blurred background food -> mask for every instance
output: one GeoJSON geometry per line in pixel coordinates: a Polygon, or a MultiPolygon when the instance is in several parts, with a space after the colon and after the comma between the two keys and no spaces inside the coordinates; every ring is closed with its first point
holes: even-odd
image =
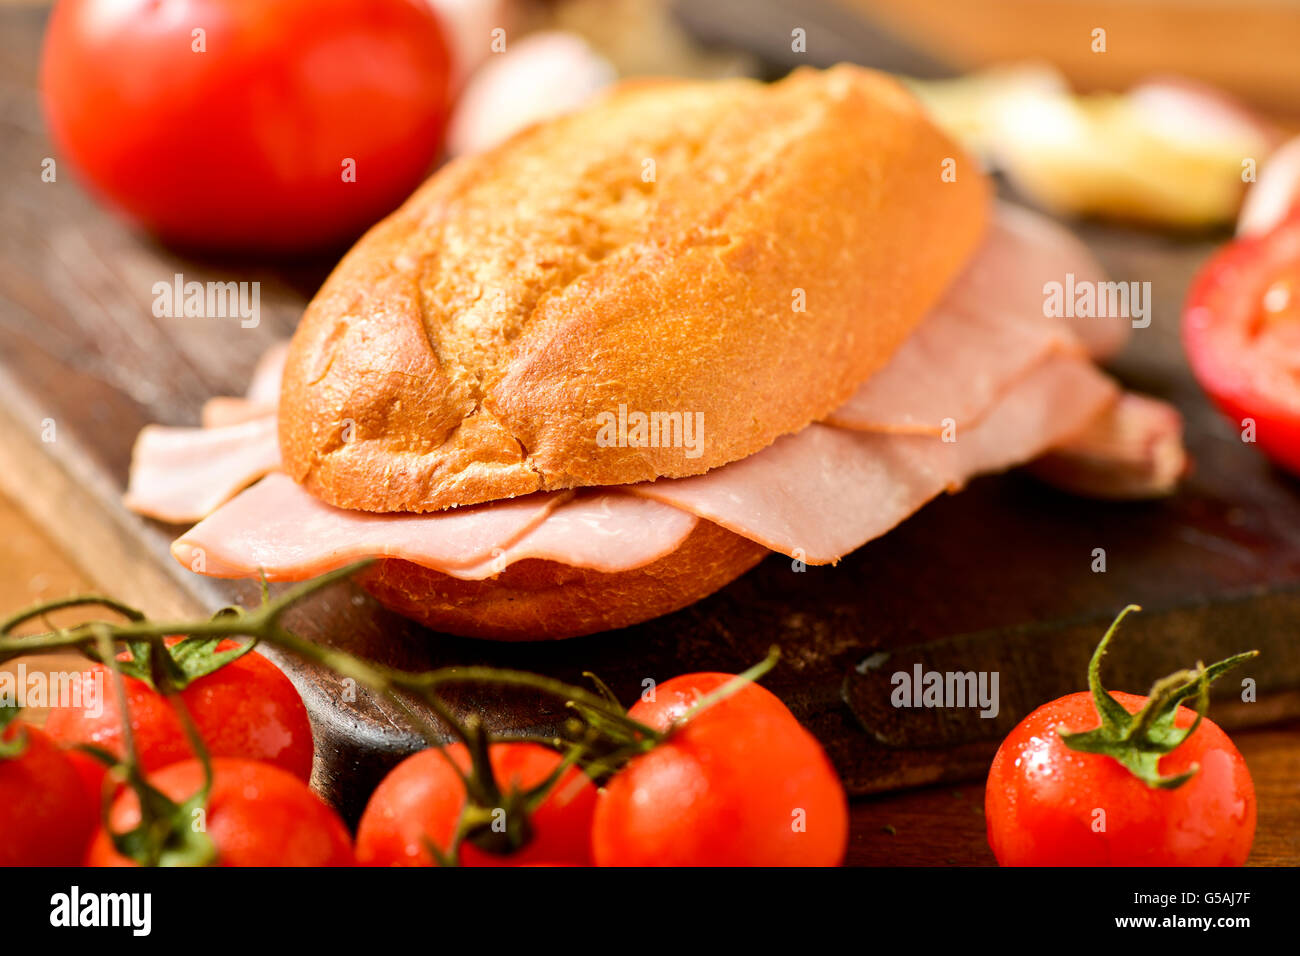
{"type": "Polygon", "coordinates": [[[40,78],[46,123],[61,160],[69,163],[100,197],[163,238],[185,247],[282,253],[325,248],[350,240],[402,201],[426,176],[440,151],[451,97],[448,47],[443,23],[422,0],[268,0],[262,3],[214,3],[203,0],[64,0],[55,5],[45,32],[40,78]]]}
{"type": "Polygon", "coordinates": [[[1022,64],[940,81],[915,81],[910,85],[939,121],[993,168],[1005,174],[1022,194],[1060,215],[1089,215],[1178,227],[1207,227],[1233,220],[1247,186],[1278,141],[1277,129],[1252,109],[1207,85],[1182,79],[1154,78],[1123,92],[1073,93],[1063,75],[1047,65],[1022,64]]]}
{"type": "Polygon", "coordinates": [[[1212,84],[1264,109],[1295,113],[1300,109],[1300,5],[1294,0],[985,0],[953,3],[948,0],[841,0],[846,4],[958,71],[1029,59],[1051,62],[1078,88],[1085,91],[1125,89],[1152,75],[1175,74],[1212,84]],[[1093,31],[1105,30],[1105,51],[1093,49],[1093,31]]]}
{"type": "Polygon", "coordinates": [[[444,158],[484,150],[533,122],[575,108],[615,80],[643,76],[774,76],[790,68],[851,60],[904,74],[937,118],[1025,198],[1055,213],[1115,219],[1178,229],[1205,229],[1232,222],[1247,188],[1300,109],[1300,0],[990,0],[976,4],[924,0],[344,0],[327,4],[288,0],[225,7],[201,0],[62,0],[47,32],[42,78],[48,122],[61,153],[102,198],[148,229],[185,247],[292,252],[340,248],[401,201],[444,158]],[[209,47],[193,56],[196,24],[209,47]]]}
{"type": "MultiPolygon", "coordinates": [[[[641,24],[664,16],[670,6],[695,36],[757,52],[771,71],[771,63],[826,65],[844,58],[904,73],[915,71],[919,52],[930,70],[911,84],[941,122],[996,171],[1005,173],[1022,195],[1056,214],[1093,216],[1178,228],[1205,228],[1232,222],[1247,187],[1285,130],[1300,121],[1300,2],[1296,0],[1050,0],[992,0],[976,3],[899,0],[715,0],[709,3],[587,0],[556,6],[558,20],[589,37],[598,52],[616,30],[607,26],[621,18],[641,24]],[[801,50],[793,36],[776,36],[769,27],[776,12],[805,33],[801,50]],[[617,9],[600,37],[589,24],[617,9]]],[[[637,69],[660,66],[643,54],[637,69]]]]}

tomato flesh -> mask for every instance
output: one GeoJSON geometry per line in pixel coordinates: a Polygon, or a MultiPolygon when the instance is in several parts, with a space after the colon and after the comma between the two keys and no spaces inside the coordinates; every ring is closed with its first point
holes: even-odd
{"type": "Polygon", "coordinates": [[[1300,217],[1293,217],[1266,235],[1238,240],[1218,252],[1204,268],[1191,288],[1183,314],[1183,341],[1194,374],[1212,400],[1246,438],[1252,437],[1270,458],[1293,473],[1300,474],[1300,217]]]}

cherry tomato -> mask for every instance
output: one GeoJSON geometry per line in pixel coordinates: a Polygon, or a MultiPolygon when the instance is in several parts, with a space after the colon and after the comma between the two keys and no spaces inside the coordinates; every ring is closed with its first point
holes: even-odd
{"type": "Polygon", "coordinates": [[[14,721],[5,728],[0,738],[11,744],[21,733],[25,742],[22,752],[13,758],[0,758],[0,866],[72,866],[81,862],[98,820],[97,804],[84,789],[76,768],[45,732],[19,721],[14,721]]]}
{"type": "MultiPolygon", "coordinates": [[[[276,766],[247,760],[217,759],[212,761],[213,783],[206,805],[202,826],[217,852],[216,865],[238,867],[293,866],[349,866],[355,863],[350,837],[341,819],[300,780],[276,766]]],[[[186,801],[203,787],[203,768],[196,759],[171,765],[149,776],[149,782],[177,804],[186,801]]],[[[140,823],[139,805],[135,792],[127,788],[116,799],[108,816],[113,832],[126,832],[140,823]]],[[[135,862],[117,853],[107,831],[101,826],[91,844],[85,863],[91,866],[135,866],[135,862]]]]}
{"type": "Polygon", "coordinates": [[[350,239],[395,207],[427,174],[438,153],[448,110],[449,56],[438,21],[424,0],[62,0],[51,15],[45,39],[41,78],[48,127],[59,150],[93,188],[134,219],[169,240],[197,247],[291,252],[328,246],[350,239]]]}
{"type": "MultiPolygon", "coordinates": [[[[1178,789],[1151,788],[1110,756],[1072,751],[1061,741],[1057,727],[1078,733],[1101,725],[1092,696],[1084,691],[1062,697],[1035,710],[1018,725],[1000,746],[990,770],[985,794],[989,844],[1001,865],[1146,866],[1204,866],[1241,865],[1249,854],[1256,823],[1256,800],[1252,781],[1243,758],[1222,730],[1207,718],[1189,738],[1158,762],[1163,776],[1178,775],[1198,763],[1201,769],[1178,789]]],[[[1139,695],[1111,692],[1130,713],[1136,713],[1147,699],[1139,695]]],[[[1195,720],[1195,711],[1180,706],[1174,725],[1185,729],[1195,720]]]]}
{"type": "MultiPolygon", "coordinates": [[[[179,694],[211,756],[245,758],[273,763],[305,781],[310,778],[313,756],[312,732],[304,704],[289,679],[268,659],[253,651],[194,681],[179,694]]],[[[148,772],[194,757],[181,723],[167,699],[143,681],[126,677],[125,686],[137,752],[144,770],[148,772]]],[[[92,700],[101,687],[105,697],[97,715],[84,708],[57,707],[50,712],[45,729],[63,745],[92,744],[122,756],[121,723],[112,673],[100,664],[80,673],[81,700],[92,700]]],[[[106,768],[88,755],[75,752],[70,754],[92,794],[99,794],[106,768]]]]}
{"type": "MultiPolygon", "coordinates": [[[[634,758],[609,781],[598,802],[593,829],[593,853],[598,866],[713,866],[836,865],[843,859],[848,833],[847,803],[843,787],[820,746],[775,696],[758,685],[751,684],[700,712],[646,754],[634,758]]],[[[628,715],[664,732],[700,697],[732,678],[732,674],[687,674],[659,685],[653,701],[641,701],[631,708],[628,715]]]]}
{"type": "Polygon", "coordinates": [[[1241,239],[1220,250],[1203,268],[1191,289],[1184,309],[1182,331],[1184,344],[1194,375],[1218,407],[1244,434],[1251,420],[1258,447],[1282,467],[1300,475],[1300,216],[1295,216],[1263,235],[1241,239]]]}
{"type": "MultiPolygon", "coordinates": [[[[446,760],[447,755],[465,772],[471,765],[467,749],[459,743],[445,747],[445,756],[435,749],[423,750],[403,760],[384,779],[369,800],[357,830],[357,859],[364,865],[431,866],[436,862],[424,842],[429,840],[445,854],[465,804],[465,788],[446,760]]],[[[596,801],[596,789],[579,769],[570,767],[529,819],[533,837],[519,852],[506,856],[486,852],[467,840],[460,847],[459,863],[468,866],[519,865],[591,865],[591,823],[596,801]]],[[[557,752],[536,744],[504,742],[491,745],[489,755],[495,777],[501,789],[526,790],[548,778],[562,758],[557,752]]]]}
{"type": "MultiPolygon", "coordinates": [[[[629,713],[642,723],[663,732],[680,720],[705,696],[717,690],[736,677],[732,674],[717,672],[698,672],[673,678],[644,693],[629,713]]],[[[783,702],[774,694],[759,684],[751,683],[742,692],[722,699],[712,706],[719,709],[719,713],[726,714],[733,710],[748,713],[759,710],[793,720],[793,716],[783,702]]]]}

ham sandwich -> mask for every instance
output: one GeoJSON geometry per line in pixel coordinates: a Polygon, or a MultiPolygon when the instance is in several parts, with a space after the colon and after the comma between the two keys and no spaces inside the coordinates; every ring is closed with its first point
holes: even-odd
{"type": "Polygon", "coordinates": [[[291,346],[267,353],[246,396],[212,399],[198,428],[150,426],[137,438],[126,501],[135,511],[174,523],[197,521],[171,548],[180,563],[207,576],[301,580],[364,558],[383,558],[364,582],[383,602],[442,631],[507,640],[562,637],[635,623],[696,601],[773,552],[810,565],[831,565],[976,476],[1032,463],[1043,478],[1076,492],[1121,498],[1169,493],[1185,467],[1178,413],[1156,400],[1128,395],[1093,363],[1116,354],[1130,333],[1127,316],[1059,318],[1044,314],[1045,283],[1105,281],[1104,271],[1081,243],[1047,218],[1007,205],[986,206],[987,186],[973,166],[958,166],[975,184],[959,194],[937,175],[943,157],[960,155],[889,80],[846,66],[822,73],[804,70],[779,84],[644,83],[574,117],[549,122],[485,155],[455,162],[356,247],[315,300],[291,346]],[[606,447],[595,441],[594,417],[620,408],[698,414],[709,440],[694,460],[683,448],[606,447]],[[686,137],[688,176],[671,170],[647,186],[594,187],[611,162],[675,149],[686,137]],[[593,208],[558,222],[544,183],[517,183],[529,169],[550,169],[557,156],[568,161],[558,183],[593,208]],[[597,253],[553,245],[591,228],[601,236],[597,253]],[[642,137],[627,150],[592,140],[613,124],[612,136],[642,137]],[[812,305],[789,314],[792,290],[801,281],[812,305]],[[838,142],[834,169],[824,169],[826,138],[838,142]],[[465,316],[497,295],[494,312],[465,316]],[[926,182],[905,164],[924,160],[926,182]]]}

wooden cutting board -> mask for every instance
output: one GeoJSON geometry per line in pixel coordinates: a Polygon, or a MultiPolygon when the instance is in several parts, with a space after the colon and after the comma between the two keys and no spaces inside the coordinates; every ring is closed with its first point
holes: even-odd
{"type": "MultiPolygon", "coordinates": [[[[1148,608],[1128,624],[1107,663],[1110,686],[1138,691],[1175,667],[1257,646],[1265,655],[1240,674],[1258,681],[1258,703],[1238,701],[1237,676],[1224,681],[1214,705],[1215,718],[1233,726],[1266,723],[1300,711],[1300,486],[1267,465],[1213,414],[1188,375],[1177,342],[1177,315],[1188,279],[1215,244],[1090,226],[1082,233],[1118,278],[1152,281],[1155,316],[1114,368],[1125,383],[1174,402],[1184,413],[1197,468],[1178,497],[1159,503],[1106,504],[1072,499],[1016,474],[976,480],[963,494],[944,498],[833,568],[798,569],[776,555],[728,588],[687,610],[634,628],[558,643],[504,646],[425,632],[384,610],[351,585],[339,585],[293,615],[293,627],[316,640],[407,668],[483,663],[529,669],[578,681],[583,670],[596,671],[627,701],[639,693],[643,681],[701,669],[740,670],[779,645],[783,661],[766,681],[822,741],[854,794],[980,775],[999,738],[1026,712],[1051,697],[1080,688],[1089,651],[1117,610],[1132,601],[1148,608]],[[997,671],[1001,711],[985,720],[972,711],[906,710],[890,706],[890,676],[920,663],[926,670],[997,671]],[[1106,549],[1106,572],[1091,570],[1096,547],[1106,549]]],[[[146,423],[195,424],[204,398],[241,392],[259,354],[291,331],[304,303],[329,268],[329,261],[284,266],[189,259],[153,244],[98,209],[61,166],[55,183],[41,182],[41,161],[51,154],[33,91],[41,16],[6,10],[0,14],[5,229],[0,234],[0,486],[38,518],[102,588],[159,614],[204,612],[234,599],[253,600],[253,588],[200,579],[170,561],[166,547],[177,530],[131,516],[118,505],[135,433],[146,423]],[[261,281],[262,323],[246,330],[235,320],[154,318],[152,285],[178,273],[188,280],[261,281]]],[[[317,784],[351,817],[380,774],[417,741],[397,714],[364,694],[351,703],[331,676],[285,660],[312,713],[318,740],[317,784]]],[[[455,702],[502,731],[536,731],[560,714],[554,703],[479,693],[465,693],[455,702]]]]}

